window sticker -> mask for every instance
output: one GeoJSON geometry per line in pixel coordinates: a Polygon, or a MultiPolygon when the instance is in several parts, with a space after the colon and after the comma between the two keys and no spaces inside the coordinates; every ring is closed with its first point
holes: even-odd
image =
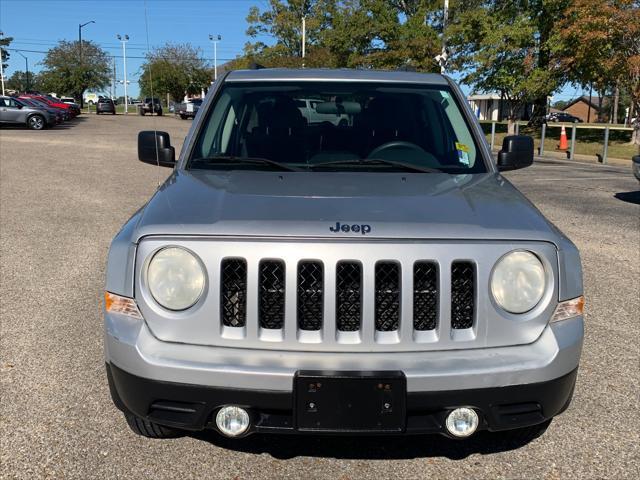
{"type": "Polygon", "coordinates": [[[455,144],[458,155],[458,159],[460,163],[466,165],[467,167],[470,163],[469,156],[469,148],[467,145],[457,142],[455,144]]]}

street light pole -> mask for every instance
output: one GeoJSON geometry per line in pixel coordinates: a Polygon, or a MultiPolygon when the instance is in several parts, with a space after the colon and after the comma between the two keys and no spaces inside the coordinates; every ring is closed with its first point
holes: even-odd
{"type": "Polygon", "coordinates": [[[445,73],[446,67],[445,69],[447,59],[446,40],[446,27],[448,19],[449,0],[444,0],[443,23],[442,46],[441,59],[442,57],[441,66],[441,74],[445,73]]]}
{"type": "Polygon", "coordinates": [[[214,48],[214,81],[217,80],[217,42],[222,40],[221,39],[221,35],[214,36],[214,35],[209,34],[209,40],[213,42],[214,48]]]}
{"type": "Polygon", "coordinates": [[[126,59],[126,43],[129,39],[128,35],[121,36],[119,33],[116,38],[121,41],[123,49],[123,72],[124,78],[123,82],[124,86],[125,108],[125,114],[129,113],[128,112],[128,106],[127,83],[126,59]]]}
{"type": "MultiPolygon", "coordinates": [[[[83,65],[82,50],[82,28],[87,25],[96,22],[92,20],[83,24],[79,24],[78,29],[79,52],[79,54],[80,66],[82,70],[83,65]]],[[[83,90],[82,92],[80,92],[81,96],[80,100],[81,104],[81,108],[83,108],[84,92],[83,90]]]]}
{"type": "Polygon", "coordinates": [[[29,69],[28,58],[23,54],[19,51],[16,50],[17,53],[25,59],[26,69],[26,87],[25,91],[28,91],[29,89],[29,69]]]}

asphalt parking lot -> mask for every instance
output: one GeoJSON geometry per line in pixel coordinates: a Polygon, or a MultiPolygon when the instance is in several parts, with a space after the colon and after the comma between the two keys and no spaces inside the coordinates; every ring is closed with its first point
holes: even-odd
{"type": "Polygon", "coordinates": [[[506,174],[540,209],[579,246],[582,254],[587,303],[586,340],[575,395],[570,409],[554,421],[544,436],[517,449],[483,434],[467,442],[454,442],[438,436],[401,438],[252,437],[236,444],[211,433],[158,442],[133,435],[111,402],[105,377],[102,346],[102,300],[106,256],[110,240],[129,216],[139,209],[169,171],[137,162],[136,137],[139,130],[154,128],[170,132],[177,151],[191,123],[168,117],[82,116],[69,128],[36,132],[20,129],[0,130],[0,478],[378,478],[636,478],[640,472],[640,346],[640,187],[628,168],[540,160],[531,168],[506,174]]]}

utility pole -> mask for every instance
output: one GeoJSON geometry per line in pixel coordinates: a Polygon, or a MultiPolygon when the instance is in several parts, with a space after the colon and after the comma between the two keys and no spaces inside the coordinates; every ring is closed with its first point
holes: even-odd
{"type": "Polygon", "coordinates": [[[443,21],[442,47],[440,67],[441,67],[441,74],[444,74],[446,70],[447,53],[446,44],[446,27],[448,20],[449,0],[444,0],[443,21]]]}
{"type": "Polygon", "coordinates": [[[209,34],[209,40],[213,42],[214,48],[214,81],[217,80],[217,43],[222,40],[220,39],[223,38],[219,34],[215,36],[211,34],[209,34]]]}
{"type": "Polygon", "coordinates": [[[116,91],[117,93],[117,89],[116,64],[116,58],[114,55],[112,58],[113,63],[113,67],[112,88],[112,99],[116,99],[117,98],[116,91]]]}
{"type": "Polygon", "coordinates": [[[26,69],[26,86],[25,91],[28,91],[29,89],[30,84],[29,79],[29,69],[28,58],[23,54],[20,51],[16,50],[17,53],[25,59],[26,69]]]}
{"type": "Polygon", "coordinates": [[[126,43],[129,39],[129,37],[126,33],[123,37],[119,33],[116,38],[121,41],[123,49],[123,68],[124,82],[123,80],[124,87],[125,109],[125,114],[128,114],[128,106],[127,83],[126,59],[126,43]]]}
{"type": "MultiPolygon", "coordinates": [[[[82,28],[87,25],[96,22],[92,20],[83,24],[79,24],[78,29],[79,52],[79,56],[81,71],[83,66],[82,47],[82,28]]],[[[80,92],[81,96],[80,100],[81,104],[80,105],[82,109],[83,107],[83,101],[84,91],[80,92]]]]}
{"type": "Polygon", "coordinates": [[[306,45],[306,17],[304,14],[302,17],[302,44],[301,49],[302,59],[302,67],[304,68],[305,49],[306,45]]]}
{"type": "MultiPolygon", "coordinates": [[[[2,54],[3,50],[0,46],[0,79],[2,94],[4,97],[5,93],[4,82],[3,61],[3,56],[2,54]]],[[[2,31],[0,31],[0,38],[1,40],[4,35],[2,31]]]]}

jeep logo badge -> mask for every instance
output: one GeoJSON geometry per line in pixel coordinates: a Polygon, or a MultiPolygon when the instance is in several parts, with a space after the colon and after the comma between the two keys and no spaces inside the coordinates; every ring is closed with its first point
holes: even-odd
{"type": "Polygon", "coordinates": [[[367,224],[354,224],[350,225],[346,224],[341,224],[340,222],[336,222],[335,226],[329,227],[330,231],[334,233],[344,232],[345,233],[353,232],[354,233],[361,233],[363,236],[371,232],[371,226],[367,224]]]}

